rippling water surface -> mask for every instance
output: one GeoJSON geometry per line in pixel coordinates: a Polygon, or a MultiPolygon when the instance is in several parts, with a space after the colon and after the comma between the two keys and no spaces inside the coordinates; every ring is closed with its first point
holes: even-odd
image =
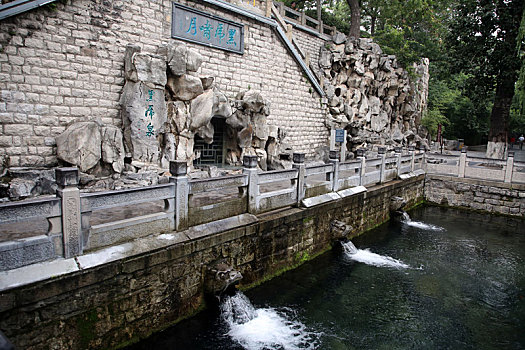
{"type": "Polygon", "coordinates": [[[422,349],[525,349],[525,221],[432,207],[424,207],[411,212],[411,222],[386,224],[353,241],[360,256],[334,250],[254,289],[236,296],[222,305],[221,311],[206,311],[136,345],[133,349],[422,349]]]}

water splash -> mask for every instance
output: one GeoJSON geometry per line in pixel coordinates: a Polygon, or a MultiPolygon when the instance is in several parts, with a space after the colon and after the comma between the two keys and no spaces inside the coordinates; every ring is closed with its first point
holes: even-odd
{"type": "Polygon", "coordinates": [[[444,228],[439,226],[425,223],[422,222],[409,220],[410,221],[403,221],[406,225],[424,230],[440,231],[444,231],[444,228]]]}
{"type": "Polygon", "coordinates": [[[400,221],[401,222],[409,226],[417,228],[424,230],[440,231],[444,231],[444,228],[439,226],[434,225],[412,220],[409,215],[409,214],[403,211],[402,211],[397,215],[399,215],[400,221]]]}
{"type": "Polygon", "coordinates": [[[388,256],[383,256],[372,252],[368,249],[357,249],[350,240],[342,244],[345,253],[347,257],[355,261],[378,267],[391,267],[399,269],[404,269],[411,267],[401,261],[388,256]]]}
{"type": "Polygon", "coordinates": [[[279,311],[272,308],[262,308],[256,309],[245,295],[239,292],[234,295],[226,298],[221,305],[221,314],[222,318],[229,327],[228,335],[246,349],[254,350],[273,349],[291,350],[306,349],[315,349],[319,342],[319,335],[307,330],[305,325],[296,320],[292,320],[289,314],[291,310],[279,311]]]}

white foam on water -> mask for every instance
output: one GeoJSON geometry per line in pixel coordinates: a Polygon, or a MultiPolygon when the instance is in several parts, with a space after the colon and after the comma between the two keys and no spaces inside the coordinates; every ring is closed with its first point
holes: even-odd
{"type": "Polygon", "coordinates": [[[315,349],[318,342],[318,338],[316,334],[307,330],[305,325],[296,320],[291,320],[289,316],[285,312],[281,312],[271,308],[263,308],[255,309],[246,296],[239,292],[233,296],[226,298],[221,305],[222,318],[227,324],[229,328],[228,335],[234,340],[246,349],[254,350],[273,349],[293,350],[300,349],[315,349]]]}
{"type": "Polygon", "coordinates": [[[444,231],[444,228],[439,226],[434,225],[416,221],[413,221],[409,219],[410,220],[404,221],[403,221],[406,225],[418,228],[425,230],[442,231],[444,231]]]}
{"type": "Polygon", "coordinates": [[[350,241],[343,244],[343,248],[347,257],[355,261],[378,267],[391,267],[399,269],[404,269],[411,267],[401,261],[388,256],[380,255],[372,252],[368,249],[357,249],[350,241]]]}

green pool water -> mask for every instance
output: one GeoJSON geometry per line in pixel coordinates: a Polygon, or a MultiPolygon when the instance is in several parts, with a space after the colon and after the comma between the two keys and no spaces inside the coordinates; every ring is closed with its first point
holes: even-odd
{"type": "Polygon", "coordinates": [[[335,249],[300,267],[230,300],[227,309],[206,311],[135,345],[131,349],[379,349],[525,349],[525,221],[433,207],[422,207],[410,212],[412,223],[388,223],[352,241],[359,250],[355,256],[335,249]],[[246,319],[234,316],[247,311],[250,316],[246,319]]]}

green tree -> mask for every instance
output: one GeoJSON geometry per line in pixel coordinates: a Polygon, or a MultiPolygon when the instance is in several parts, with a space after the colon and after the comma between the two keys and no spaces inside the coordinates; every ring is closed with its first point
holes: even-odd
{"type": "Polygon", "coordinates": [[[493,105],[490,117],[490,127],[487,151],[487,156],[502,159],[507,138],[510,109],[521,63],[516,51],[517,45],[518,32],[524,8],[524,0],[463,0],[453,7],[450,25],[450,35],[447,39],[456,72],[467,72],[471,77],[468,82],[471,88],[476,90],[480,99],[488,100],[493,95],[493,105]]]}

